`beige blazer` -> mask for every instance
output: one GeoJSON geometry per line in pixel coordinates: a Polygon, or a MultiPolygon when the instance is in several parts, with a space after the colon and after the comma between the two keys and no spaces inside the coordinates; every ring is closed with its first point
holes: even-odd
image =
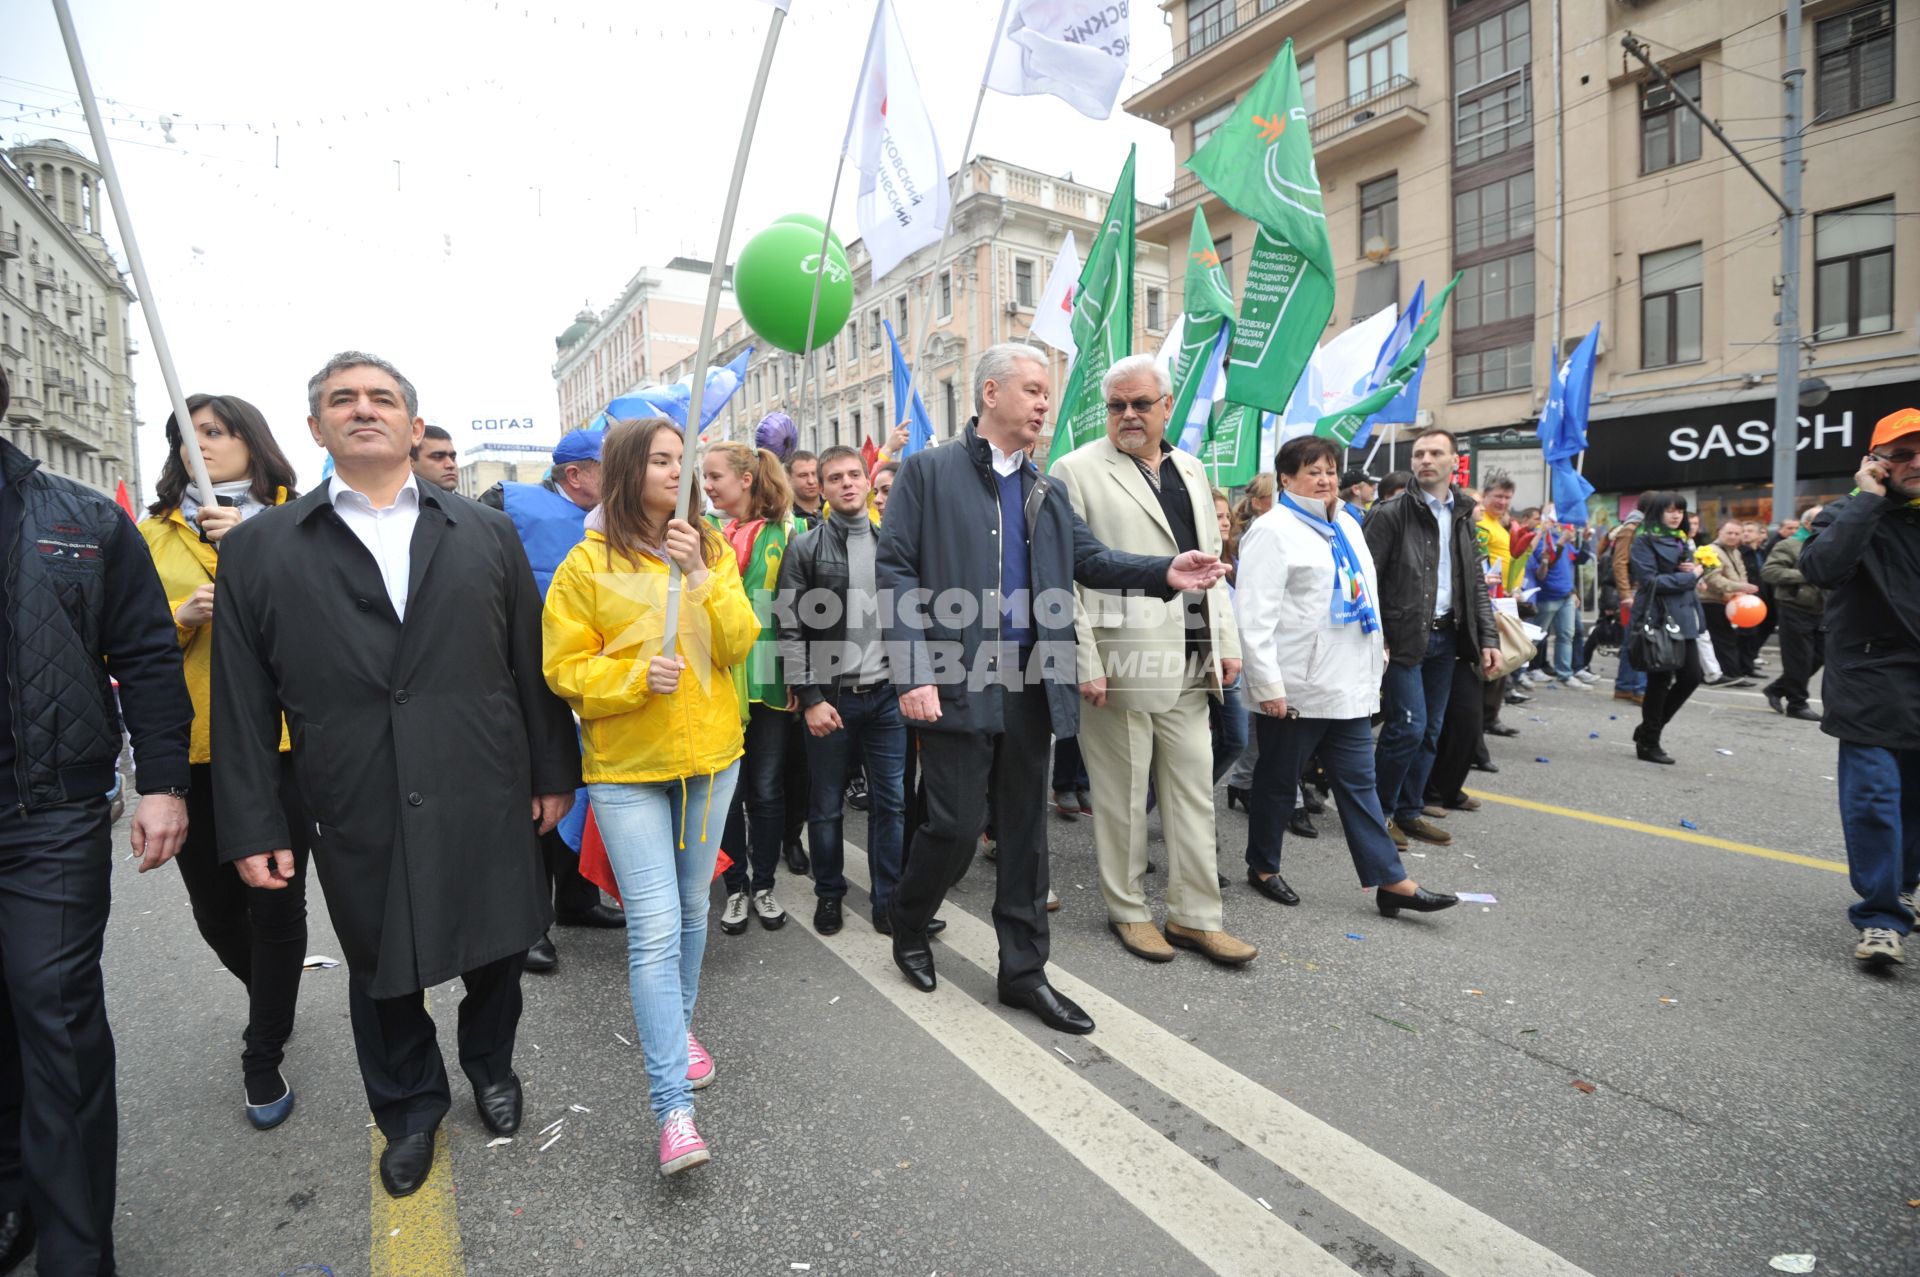
{"type": "MultiPolygon", "coordinates": [[[[1166,601],[1076,586],[1077,674],[1080,682],[1106,678],[1110,706],[1150,714],[1171,709],[1185,684],[1185,635],[1179,597],[1166,601]]],[[[1146,555],[1173,555],[1179,552],[1159,499],[1133,459],[1102,437],[1057,460],[1049,473],[1065,485],[1074,508],[1098,540],[1115,549],[1146,555]]],[[[1210,691],[1221,692],[1220,659],[1240,657],[1240,640],[1224,580],[1208,590],[1204,602],[1211,639],[1210,691]]],[[[1218,555],[1222,549],[1210,488],[1199,460],[1177,450],[1172,455],[1192,504],[1200,551],[1218,555]]]]}

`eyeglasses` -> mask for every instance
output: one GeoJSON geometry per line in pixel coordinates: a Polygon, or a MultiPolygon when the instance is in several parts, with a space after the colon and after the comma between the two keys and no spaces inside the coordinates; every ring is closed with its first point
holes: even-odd
{"type": "Polygon", "coordinates": [[[1872,452],[1868,454],[1874,459],[1886,464],[1894,466],[1902,466],[1910,464],[1920,455],[1920,451],[1909,448],[1905,448],[1891,453],[1872,452]]]}
{"type": "Polygon", "coordinates": [[[1156,396],[1151,398],[1138,398],[1131,400],[1109,400],[1106,405],[1109,416],[1123,416],[1130,408],[1136,415],[1145,416],[1157,404],[1161,402],[1161,397],[1156,396]]]}

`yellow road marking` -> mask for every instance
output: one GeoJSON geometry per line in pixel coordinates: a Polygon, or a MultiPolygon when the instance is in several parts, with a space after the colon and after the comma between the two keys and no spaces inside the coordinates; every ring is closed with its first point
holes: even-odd
{"type": "Polygon", "coordinates": [[[427,1182],[413,1194],[401,1199],[390,1198],[380,1180],[379,1161],[387,1141],[377,1128],[371,1128],[370,1266],[372,1277],[465,1277],[466,1271],[457,1212],[447,1126],[443,1123],[436,1133],[434,1162],[427,1182]]]}
{"type": "Polygon", "coordinates": [[[1848,873],[1848,866],[1843,862],[1761,847],[1684,830],[1668,829],[1636,821],[1602,815],[1476,789],[1463,791],[1477,799],[1601,825],[1798,865],[1840,873],[1848,873]]]}

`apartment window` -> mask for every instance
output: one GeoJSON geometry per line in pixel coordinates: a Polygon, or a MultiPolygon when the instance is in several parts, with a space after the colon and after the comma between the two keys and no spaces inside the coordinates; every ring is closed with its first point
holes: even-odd
{"type": "Polygon", "coordinates": [[[1526,77],[1519,77],[1504,85],[1461,98],[1456,109],[1455,164],[1465,166],[1506,152],[1530,140],[1530,101],[1526,77]]]}
{"type": "Polygon", "coordinates": [[[1893,0],[1882,0],[1818,22],[1815,35],[1816,74],[1814,123],[1824,121],[1886,103],[1894,99],[1894,40],[1895,18],[1893,0]]]}
{"type": "Polygon", "coordinates": [[[1464,255],[1526,237],[1532,233],[1534,218],[1534,174],[1530,171],[1473,189],[1457,192],[1454,198],[1455,253],[1464,255]]]}
{"type": "Polygon", "coordinates": [[[941,318],[950,318],[953,312],[953,283],[951,271],[943,271],[940,276],[938,294],[939,313],[941,318]]]}
{"type": "Polygon", "coordinates": [[[1652,368],[1696,361],[1702,359],[1702,300],[1703,252],[1698,243],[1641,256],[1642,368],[1652,368]]]}
{"type": "Polygon", "coordinates": [[[890,433],[892,424],[889,420],[889,415],[884,404],[876,400],[872,409],[872,418],[880,442],[884,442],[890,433]]]}
{"type": "Polygon", "coordinates": [[[1236,105],[1234,101],[1230,100],[1197,116],[1192,123],[1192,151],[1197,152],[1203,147],[1217,129],[1231,117],[1236,105]]]}
{"type": "Polygon", "coordinates": [[[1145,290],[1145,327],[1150,331],[1161,331],[1164,326],[1164,310],[1163,293],[1161,289],[1149,286],[1145,290]]]}
{"type": "Polygon", "coordinates": [[[829,433],[828,437],[831,444],[838,444],[840,440],[840,419],[837,415],[829,418],[828,429],[829,433]]]}
{"type": "Polygon", "coordinates": [[[1021,308],[1032,309],[1036,304],[1036,264],[1033,259],[1015,258],[1013,263],[1015,300],[1021,308]]]}
{"type": "Polygon", "coordinates": [[[1459,354],[1454,357],[1454,397],[1459,398],[1530,388],[1531,382],[1532,342],[1528,341],[1466,354],[1459,354]]]}
{"type": "Polygon", "coordinates": [[[1464,93],[1526,67],[1530,61],[1529,5],[1522,3],[1455,32],[1453,38],[1454,84],[1456,93],[1464,93]]]}
{"type": "Polygon", "coordinates": [[[868,328],[867,349],[876,350],[880,347],[882,333],[881,322],[881,311],[877,308],[870,311],[868,319],[868,328]]]}
{"type": "Polygon", "coordinates": [[[1237,28],[1237,0],[1197,0],[1189,8],[1187,23],[1188,57],[1196,54],[1216,43],[1237,28]]]}
{"type": "Polygon", "coordinates": [[[1892,329],[1894,216],[1893,200],[1887,199],[1815,216],[1815,286],[1814,290],[1815,338],[1821,340],[1886,331],[1892,329]]]}
{"type": "MultiPolygon", "coordinates": [[[[1646,86],[1641,98],[1641,145],[1643,174],[1698,160],[1701,152],[1701,127],[1699,118],[1683,104],[1678,94],[1664,84],[1654,83],[1646,86]]],[[[1697,66],[1673,74],[1674,83],[1685,96],[1695,102],[1701,102],[1701,72],[1697,66]]]]}
{"type": "Polygon", "coordinates": [[[860,325],[858,317],[854,316],[849,321],[846,328],[847,342],[847,360],[850,365],[856,365],[859,359],[858,336],[860,325]]]}
{"type": "Polygon", "coordinates": [[[942,380],[942,392],[946,433],[951,436],[957,431],[958,403],[955,382],[950,378],[942,380]]]}
{"type": "Polygon", "coordinates": [[[851,433],[849,437],[852,440],[857,440],[863,437],[862,430],[862,413],[856,408],[850,413],[851,433]]]}
{"type": "Polygon", "coordinates": [[[1360,217],[1360,242],[1363,253],[1374,238],[1379,237],[1390,249],[1398,244],[1397,204],[1397,173],[1389,175],[1361,184],[1359,191],[1360,217]]]}
{"type": "Polygon", "coordinates": [[[1531,319],[1534,312],[1534,272],[1532,251],[1528,251],[1464,268],[1452,299],[1455,311],[1454,320],[1456,329],[1470,329],[1517,319],[1531,319]]]}
{"type": "Polygon", "coordinates": [[[1317,73],[1315,60],[1308,59],[1298,64],[1298,69],[1303,107],[1309,118],[1317,111],[1317,73]]]}
{"type": "Polygon", "coordinates": [[[1213,247],[1223,275],[1230,285],[1232,281],[1231,264],[1233,249],[1233,241],[1230,235],[1215,239],[1213,247]]]}
{"type": "Polygon", "coordinates": [[[906,341],[908,333],[908,318],[909,304],[908,297],[904,293],[896,299],[895,334],[897,340],[906,341]]]}
{"type": "Polygon", "coordinates": [[[834,371],[837,366],[837,342],[831,341],[825,344],[824,365],[827,371],[834,371]]]}
{"type": "Polygon", "coordinates": [[[1350,100],[1386,92],[1395,78],[1407,75],[1407,36],[1406,17],[1404,11],[1347,40],[1347,92],[1350,100]]]}

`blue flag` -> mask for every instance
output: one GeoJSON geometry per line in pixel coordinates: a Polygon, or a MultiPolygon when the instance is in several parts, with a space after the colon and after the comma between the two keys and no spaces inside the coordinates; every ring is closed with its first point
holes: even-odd
{"type": "Polygon", "coordinates": [[[1536,431],[1552,478],[1552,498],[1562,523],[1584,525],[1587,520],[1586,501],[1596,489],[1578,472],[1573,460],[1588,447],[1587,426],[1594,364],[1601,327],[1597,322],[1567,361],[1551,378],[1549,397],[1536,431]]]}
{"type": "MultiPolygon", "coordinates": [[[[1415,328],[1425,311],[1425,287],[1423,279],[1380,351],[1370,382],[1373,387],[1383,385],[1395,360],[1410,342],[1415,328]]],[[[1416,420],[1425,360],[1423,356],[1412,377],[1398,396],[1378,412],[1367,418],[1349,446],[1362,448],[1368,442],[1375,427],[1380,424],[1407,424],[1416,420]]]]}
{"type": "Polygon", "coordinates": [[[882,320],[892,354],[891,384],[894,422],[910,421],[909,437],[897,461],[930,445],[933,439],[933,429],[930,417],[917,390],[913,389],[911,371],[897,342],[889,321],[882,320]]]}
{"type": "MultiPolygon", "coordinates": [[[[595,425],[603,426],[617,419],[665,416],[685,431],[691,396],[690,384],[676,383],[672,385],[646,387],[611,401],[595,425]]],[[[708,369],[700,426],[703,431],[715,418],[744,381],[744,374],[754,347],[748,346],[726,367],[708,369]]]]}

